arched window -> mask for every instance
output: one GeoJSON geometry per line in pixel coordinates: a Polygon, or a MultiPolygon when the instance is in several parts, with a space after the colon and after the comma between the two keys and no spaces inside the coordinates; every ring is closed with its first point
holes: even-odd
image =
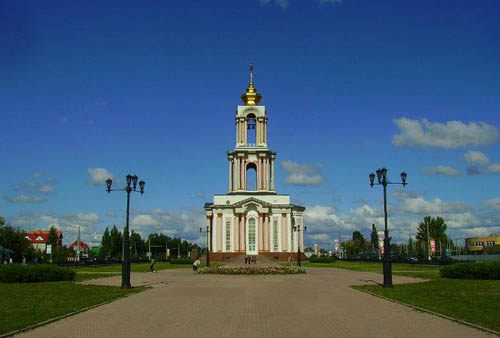
{"type": "Polygon", "coordinates": [[[251,113],[247,115],[247,144],[250,146],[255,146],[256,142],[256,116],[252,113],[251,113]]]}
{"type": "Polygon", "coordinates": [[[247,182],[246,190],[250,191],[254,191],[257,190],[257,168],[255,164],[256,163],[249,163],[247,166],[246,174],[247,180],[246,184],[247,182]]]}

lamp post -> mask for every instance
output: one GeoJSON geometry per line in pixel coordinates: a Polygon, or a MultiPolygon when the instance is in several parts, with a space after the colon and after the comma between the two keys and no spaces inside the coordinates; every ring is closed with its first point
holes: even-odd
{"type": "Polygon", "coordinates": [[[112,179],[108,178],[106,181],[108,195],[112,191],[125,191],[127,194],[126,217],[126,224],[123,236],[123,248],[122,271],[122,280],[121,289],[127,289],[131,288],[130,279],[130,251],[129,228],[129,216],[130,194],[132,192],[139,192],[142,196],[144,192],[145,183],[142,179],[139,183],[139,191],[136,190],[138,181],[138,177],[136,175],[132,176],[130,174],[126,176],[126,184],[125,188],[121,189],[111,189],[112,183],[112,179]]]}
{"type": "Polygon", "coordinates": [[[206,226],[206,230],[204,232],[201,226],[200,229],[200,233],[205,232],[207,233],[207,245],[206,262],[206,266],[208,267],[210,266],[209,255],[209,239],[210,227],[208,226],[206,226]]]}
{"type": "Polygon", "coordinates": [[[373,188],[374,185],[383,185],[384,205],[384,249],[383,264],[384,286],[386,288],[392,287],[392,267],[390,257],[389,248],[390,244],[389,241],[389,237],[387,225],[387,195],[386,191],[387,185],[392,184],[402,184],[404,188],[407,184],[406,181],[407,175],[404,171],[400,174],[402,183],[396,182],[391,182],[387,180],[387,168],[384,168],[376,170],[378,183],[374,183],[375,175],[372,171],[369,176],[370,180],[370,186],[373,188]]]}
{"type": "Polygon", "coordinates": [[[301,254],[300,245],[300,237],[299,233],[301,232],[305,232],[307,231],[307,227],[305,225],[302,230],[299,223],[299,225],[293,227],[293,231],[296,232],[297,232],[298,249],[298,253],[297,262],[298,266],[301,267],[301,257],[300,252],[301,254]]]}

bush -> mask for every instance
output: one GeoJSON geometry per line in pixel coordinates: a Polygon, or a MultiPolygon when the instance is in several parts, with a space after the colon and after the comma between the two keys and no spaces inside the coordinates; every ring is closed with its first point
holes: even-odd
{"type": "Polygon", "coordinates": [[[170,264],[193,264],[194,261],[192,259],[188,258],[175,258],[170,261],[170,264]]]}
{"type": "Polygon", "coordinates": [[[42,282],[65,281],[72,281],[75,279],[76,273],[72,270],[55,266],[47,265],[32,265],[10,264],[5,265],[0,265],[0,283],[29,283],[42,282]]]}
{"type": "Polygon", "coordinates": [[[309,260],[310,263],[334,263],[335,261],[334,257],[320,256],[319,257],[314,255],[310,257],[309,260]]]}
{"type": "Polygon", "coordinates": [[[486,263],[458,263],[443,267],[440,271],[441,276],[445,278],[466,279],[498,280],[500,280],[500,262],[490,262],[486,263]]]}

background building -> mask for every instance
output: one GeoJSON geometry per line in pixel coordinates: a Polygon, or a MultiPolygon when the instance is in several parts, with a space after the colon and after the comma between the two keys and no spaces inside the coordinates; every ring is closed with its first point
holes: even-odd
{"type": "Polygon", "coordinates": [[[466,238],[465,241],[466,250],[470,253],[482,253],[488,251],[500,251],[500,238],[497,234],[493,234],[487,237],[478,237],[466,238]]]}
{"type": "MultiPolygon", "coordinates": [[[[33,231],[28,231],[27,234],[26,238],[28,239],[35,249],[45,252],[47,243],[48,243],[49,231],[45,230],[35,230],[33,231]]],[[[62,247],[62,243],[63,235],[61,231],[56,231],[58,239],[57,244],[62,247]]]]}

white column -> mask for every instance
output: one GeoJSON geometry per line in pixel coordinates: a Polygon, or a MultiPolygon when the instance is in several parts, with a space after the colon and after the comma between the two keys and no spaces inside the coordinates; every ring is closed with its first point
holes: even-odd
{"type": "Polygon", "coordinates": [[[242,169],[243,179],[243,189],[246,190],[247,190],[247,177],[246,162],[245,158],[242,158],[242,165],[243,171],[242,169]]]}
{"type": "Polygon", "coordinates": [[[243,142],[245,146],[246,145],[248,144],[247,139],[247,121],[245,121],[247,120],[243,121],[243,132],[244,138],[243,142]]]}
{"type": "Polygon", "coordinates": [[[271,182],[271,190],[275,191],[274,177],[275,173],[274,172],[274,160],[272,157],[271,162],[271,178],[270,176],[271,182]]]}
{"type": "Polygon", "coordinates": [[[233,191],[232,190],[232,161],[230,158],[228,162],[229,174],[229,192],[233,191]]]}
{"type": "Polygon", "coordinates": [[[291,214],[287,214],[287,220],[286,225],[287,223],[288,242],[288,251],[291,252],[292,250],[292,241],[291,230],[292,232],[291,225],[291,214]]]}

